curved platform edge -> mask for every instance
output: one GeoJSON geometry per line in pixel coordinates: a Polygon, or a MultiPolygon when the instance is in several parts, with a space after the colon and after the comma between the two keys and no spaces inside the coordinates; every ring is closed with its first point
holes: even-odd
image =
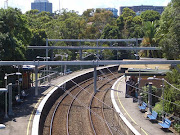
{"type": "MultiPolygon", "coordinates": [[[[111,91],[111,99],[114,107],[119,115],[119,116],[130,130],[131,130],[133,134],[137,135],[141,135],[132,125],[126,118],[121,111],[118,106],[115,99],[114,95],[114,91],[112,90],[111,91]]],[[[123,76],[118,79],[116,81],[113,85],[112,88],[113,89],[115,89],[115,87],[120,80],[126,76],[123,76]]]]}

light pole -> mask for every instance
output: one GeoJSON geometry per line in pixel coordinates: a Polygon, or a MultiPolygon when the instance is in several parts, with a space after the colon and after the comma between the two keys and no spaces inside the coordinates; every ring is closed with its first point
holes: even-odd
{"type": "MultiPolygon", "coordinates": [[[[66,70],[67,66],[65,64],[64,69],[64,75],[66,75],[66,70]]],[[[68,55],[68,54],[65,54],[66,59],[67,61],[68,55]]]]}
{"type": "Polygon", "coordinates": [[[146,113],[151,114],[152,112],[152,82],[149,82],[149,86],[148,97],[148,112],[146,113]]]}
{"type": "Polygon", "coordinates": [[[162,119],[164,122],[164,83],[165,79],[163,77],[162,79],[160,78],[149,77],[148,80],[161,80],[162,82],[162,94],[163,102],[163,106],[162,119]]]}
{"type": "Polygon", "coordinates": [[[162,119],[164,122],[164,78],[162,78],[162,90],[163,102],[163,106],[162,119]]]}
{"type": "MultiPolygon", "coordinates": [[[[20,75],[22,75],[22,73],[18,72],[15,73],[5,74],[4,78],[5,82],[5,87],[7,87],[7,82],[8,76],[10,76],[17,75],[18,77],[18,80],[20,75]]],[[[20,90],[19,81],[19,79],[18,81],[18,93],[20,96],[20,90]]]]}
{"type": "MultiPolygon", "coordinates": [[[[17,73],[12,73],[8,74],[6,73],[4,77],[5,83],[5,87],[7,90],[8,86],[7,84],[8,80],[7,82],[8,76],[19,75],[17,76],[22,75],[20,72],[15,72],[17,73]]],[[[7,92],[9,91],[5,92],[5,118],[8,118],[7,111],[7,92]]],[[[20,96],[20,90],[19,83],[18,84],[18,93],[20,96]]],[[[12,95],[8,96],[12,98],[12,95]]],[[[11,105],[11,103],[8,104],[11,105]]],[[[19,80],[17,81],[19,82],[19,80]]],[[[18,76],[18,78],[19,78],[19,77],[18,76]]],[[[12,94],[12,93],[11,92],[11,94],[12,94]]],[[[9,100],[10,102],[10,99],[9,100]]]]}
{"type": "Polygon", "coordinates": [[[5,119],[9,118],[7,114],[7,92],[8,92],[7,88],[0,88],[0,92],[5,92],[5,117],[3,118],[7,118],[5,119]]]}
{"type": "MultiPolygon", "coordinates": [[[[49,58],[50,60],[50,57],[42,57],[38,56],[35,58],[39,59],[43,59],[44,61],[48,61],[49,58]]],[[[46,79],[45,78],[46,74],[45,73],[45,67],[44,70],[44,83],[46,79]]],[[[48,70],[48,69],[47,68],[47,70],[48,70]]]]}
{"type": "MultiPolygon", "coordinates": [[[[69,54],[64,53],[65,54],[56,54],[55,57],[61,56],[61,62],[63,59],[65,55],[67,61],[68,55],[69,54]]],[[[64,67],[64,76],[66,72],[66,64],[64,67]]],[[[61,64],[61,71],[63,74],[63,68],[61,64]]]]}

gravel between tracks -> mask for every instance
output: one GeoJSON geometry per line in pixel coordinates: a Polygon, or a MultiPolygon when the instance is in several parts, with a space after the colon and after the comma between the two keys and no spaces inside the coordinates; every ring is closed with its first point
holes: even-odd
{"type": "MultiPolygon", "coordinates": [[[[92,94],[94,90],[93,89],[93,85],[91,85],[85,89],[87,91],[83,90],[80,95],[77,96],[78,102],[76,99],[71,108],[71,110],[69,116],[68,124],[69,132],[70,135],[90,135],[94,134],[92,129],[91,126],[89,116],[89,111],[87,108],[92,97],[93,96],[86,92],[86,91],[90,92],[92,94]]],[[[96,131],[97,135],[111,134],[110,133],[106,125],[103,121],[98,118],[99,117],[103,117],[102,110],[104,106],[104,110],[105,118],[110,125],[112,127],[119,128],[118,123],[116,118],[114,118],[114,113],[116,113],[95,99],[93,102],[92,106],[92,110],[96,112],[99,116],[95,115],[92,117],[93,123],[96,127],[96,131]]],[[[67,123],[67,112],[70,104],[73,98],[69,95],[63,99],[62,102],[58,108],[53,122],[53,127],[52,134],[55,135],[63,135],[67,134],[66,121],[67,123]]],[[[45,124],[43,131],[43,135],[49,135],[49,127],[52,115],[55,107],[62,98],[62,95],[55,103],[52,107],[47,117],[44,126],[45,124]]],[[[110,93],[105,94],[103,94],[107,92],[103,91],[105,92],[97,92],[96,96],[102,101],[103,101],[103,97],[105,96],[105,100],[104,100],[108,105],[112,107],[112,104],[110,98],[110,93]]],[[[98,79],[97,86],[101,86],[104,82],[105,83],[107,84],[102,88],[104,89],[111,88],[109,87],[113,84],[111,83],[107,83],[107,80],[102,80],[98,79]]],[[[77,92],[82,89],[80,87],[76,87],[71,93],[74,97],[75,96],[77,92]]],[[[81,87],[85,87],[86,85],[90,83],[91,82],[86,83],[81,85],[81,87]]],[[[112,130],[114,132],[113,133],[117,134],[117,132],[112,130]]],[[[112,75],[111,78],[113,78],[112,75]]],[[[92,79],[91,81],[92,84],[92,79]]]]}

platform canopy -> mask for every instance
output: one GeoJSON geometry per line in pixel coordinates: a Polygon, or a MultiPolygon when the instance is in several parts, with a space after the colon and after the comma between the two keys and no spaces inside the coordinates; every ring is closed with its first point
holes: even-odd
{"type": "Polygon", "coordinates": [[[155,69],[147,68],[143,69],[135,68],[130,68],[125,71],[125,76],[166,76],[166,73],[169,72],[170,72],[170,70],[160,69],[155,69]]]}

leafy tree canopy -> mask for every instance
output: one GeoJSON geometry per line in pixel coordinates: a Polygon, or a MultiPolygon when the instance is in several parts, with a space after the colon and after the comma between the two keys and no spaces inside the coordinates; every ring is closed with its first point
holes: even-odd
{"type": "Polygon", "coordinates": [[[178,0],[172,0],[172,2],[166,7],[164,12],[162,14],[160,21],[160,27],[158,31],[158,37],[160,41],[160,45],[163,49],[163,56],[169,59],[179,59],[180,57],[180,32],[179,28],[180,24],[180,1],[178,0]],[[169,51],[170,50],[172,51],[169,51]]]}
{"type": "Polygon", "coordinates": [[[27,19],[25,15],[23,15],[21,11],[18,9],[17,8],[13,9],[14,8],[2,9],[1,7],[0,12],[0,53],[0,59],[3,60],[20,60],[25,59],[25,54],[26,48],[30,41],[31,36],[31,32],[28,27],[27,23],[27,19]]]}
{"type": "Polygon", "coordinates": [[[150,22],[157,20],[161,19],[160,18],[160,13],[156,11],[152,10],[147,10],[143,12],[142,12],[140,16],[141,17],[143,21],[152,21],[150,22]]]}
{"type": "Polygon", "coordinates": [[[108,24],[104,27],[101,37],[101,38],[106,39],[114,39],[112,38],[117,39],[119,39],[121,37],[120,32],[121,31],[119,31],[117,26],[112,26],[108,24]]]}
{"type": "Polygon", "coordinates": [[[134,17],[136,16],[136,13],[132,10],[128,8],[124,8],[121,16],[126,20],[126,18],[131,17],[129,16],[134,17]]]}

